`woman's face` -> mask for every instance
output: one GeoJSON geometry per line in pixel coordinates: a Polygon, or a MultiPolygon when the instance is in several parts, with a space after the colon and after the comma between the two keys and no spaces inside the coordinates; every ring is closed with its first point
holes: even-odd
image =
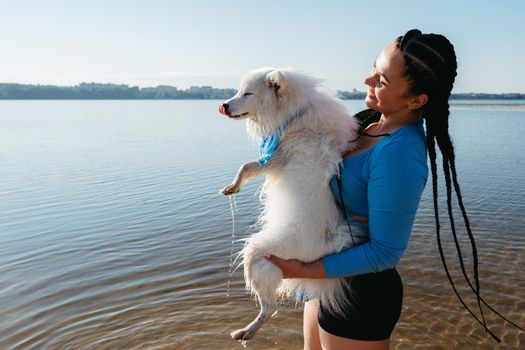
{"type": "Polygon", "coordinates": [[[386,46],[377,58],[370,76],[366,78],[365,83],[368,87],[368,92],[365,100],[367,107],[373,109],[386,115],[396,114],[400,112],[404,113],[409,112],[408,108],[410,97],[408,93],[409,83],[402,75],[404,68],[404,59],[395,42],[386,46]]]}

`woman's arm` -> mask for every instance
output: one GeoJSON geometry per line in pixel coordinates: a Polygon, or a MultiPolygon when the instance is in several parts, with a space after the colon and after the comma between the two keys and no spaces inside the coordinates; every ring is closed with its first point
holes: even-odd
{"type": "Polygon", "coordinates": [[[362,244],[323,258],[324,269],[328,277],[342,277],[382,271],[396,266],[406,249],[423,189],[426,183],[428,172],[426,161],[426,148],[414,138],[396,140],[385,145],[371,156],[370,163],[370,175],[368,185],[368,199],[370,240],[362,244]]]}
{"type": "Polygon", "coordinates": [[[356,275],[372,272],[378,272],[395,266],[403,254],[406,248],[417,209],[426,181],[428,171],[426,163],[426,148],[419,149],[412,144],[408,147],[394,143],[388,145],[381,150],[375,159],[371,159],[368,189],[370,241],[335,254],[330,255],[312,263],[303,263],[297,260],[286,260],[272,256],[267,258],[282,269],[284,278],[332,278],[356,275]]]}

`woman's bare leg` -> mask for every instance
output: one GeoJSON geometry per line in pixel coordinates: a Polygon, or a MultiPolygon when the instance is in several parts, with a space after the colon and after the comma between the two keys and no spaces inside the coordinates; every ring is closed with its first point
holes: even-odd
{"type": "Polygon", "coordinates": [[[333,335],[325,331],[319,326],[319,335],[323,350],[389,350],[390,339],[381,340],[377,341],[368,341],[348,339],[346,338],[333,335]]]}
{"type": "Polygon", "coordinates": [[[318,316],[319,303],[318,299],[314,299],[305,303],[303,315],[303,323],[304,345],[304,350],[322,350],[320,339],[319,331],[318,316]]]}

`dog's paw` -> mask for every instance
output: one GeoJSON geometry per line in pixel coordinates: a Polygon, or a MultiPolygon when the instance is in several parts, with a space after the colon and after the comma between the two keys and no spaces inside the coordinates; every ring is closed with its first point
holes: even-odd
{"type": "Polygon", "coordinates": [[[252,327],[249,327],[237,330],[230,333],[231,337],[237,340],[242,341],[247,341],[253,338],[257,330],[252,327]]]}
{"type": "Polygon", "coordinates": [[[229,185],[231,186],[227,186],[220,190],[220,193],[224,195],[232,195],[237,193],[240,192],[240,188],[239,187],[234,185],[229,185]]]}

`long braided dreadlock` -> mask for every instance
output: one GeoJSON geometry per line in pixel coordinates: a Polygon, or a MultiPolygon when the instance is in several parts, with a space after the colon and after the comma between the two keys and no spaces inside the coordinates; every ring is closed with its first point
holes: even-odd
{"type": "Polygon", "coordinates": [[[448,130],[449,105],[448,101],[456,75],[457,63],[453,45],[444,36],[436,34],[422,34],[417,28],[409,31],[403,36],[396,38],[397,47],[403,55],[405,63],[404,77],[409,81],[409,95],[425,94],[429,97],[427,103],[423,108],[423,115],[426,125],[426,142],[431,165],[433,196],[437,241],[441,259],[449,281],[460,302],[497,342],[501,341],[487,326],[483,311],[482,304],[503,319],[519,329],[523,329],[503,316],[486,303],[481,296],[478,268],[478,255],[475,241],[465,209],[456,173],[454,148],[451,141],[448,130]],[[440,227],[438,204],[438,189],[436,155],[436,142],[441,152],[447,196],[447,206],[451,229],[463,276],[471,290],[475,293],[480,314],[480,318],[469,308],[458,292],[450,274],[443,250],[440,227]],[[452,207],[452,186],[456,195],[472,250],[473,266],[473,283],[467,273],[464,264],[463,255],[457,237],[452,207]]]}

